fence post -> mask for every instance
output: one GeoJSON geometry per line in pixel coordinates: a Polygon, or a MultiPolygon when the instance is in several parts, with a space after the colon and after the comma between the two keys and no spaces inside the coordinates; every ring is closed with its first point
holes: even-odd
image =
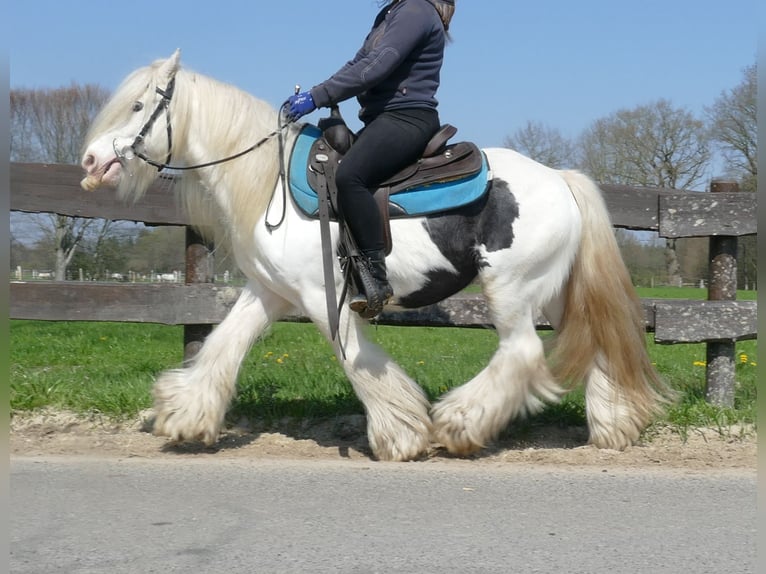
{"type": "MultiPolygon", "coordinates": [[[[706,395],[707,402],[721,407],[734,407],[735,373],[735,340],[707,342],[706,395]]],[[[736,300],[737,292],[737,238],[733,236],[711,236],[709,244],[709,274],[708,301],[723,301],[736,300]]],[[[738,183],[730,180],[714,179],[711,183],[710,192],[739,192],[738,183]]]]}
{"type": "MultiPolygon", "coordinates": [[[[212,245],[208,245],[192,226],[186,226],[185,277],[185,284],[204,283],[213,283],[212,262],[212,245]]],[[[207,336],[212,330],[212,325],[202,324],[186,324],[184,328],[184,360],[187,361],[196,355],[207,336]]]]}

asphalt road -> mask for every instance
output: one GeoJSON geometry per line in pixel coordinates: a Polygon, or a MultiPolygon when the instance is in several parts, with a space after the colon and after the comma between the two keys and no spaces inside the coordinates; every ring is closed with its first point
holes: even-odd
{"type": "Polygon", "coordinates": [[[351,461],[302,461],[201,458],[100,460],[67,458],[11,458],[10,566],[13,574],[274,573],[478,573],[657,574],[754,573],[756,556],[756,472],[700,473],[519,467],[515,465],[443,461],[398,464],[351,461]]]}

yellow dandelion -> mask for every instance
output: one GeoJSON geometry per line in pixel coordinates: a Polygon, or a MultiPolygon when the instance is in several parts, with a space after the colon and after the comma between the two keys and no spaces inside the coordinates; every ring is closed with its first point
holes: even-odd
{"type": "Polygon", "coordinates": [[[706,362],[702,361],[694,361],[693,364],[695,366],[699,366],[703,367],[706,366],[706,362]]]}
{"type": "Polygon", "coordinates": [[[276,361],[278,364],[282,364],[284,362],[282,358],[277,358],[276,361]]]}
{"type": "Polygon", "coordinates": [[[749,364],[752,366],[757,366],[757,363],[755,362],[750,362],[749,364]]]}
{"type": "Polygon", "coordinates": [[[417,365],[424,365],[425,363],[425,361],[421,360],[417,362],[417,365]]]}
{"type": "Polygon", "coordinates": [[[283,358],[289,358],[289,354],[288,353],[284,353],[283,356],[283,358]]]}
{"type": "Polygon", "coordinates": [[[744,364],[747,364],[749,360],[748,355],[744,353],[740,355],[740,362],[744,364]]]}

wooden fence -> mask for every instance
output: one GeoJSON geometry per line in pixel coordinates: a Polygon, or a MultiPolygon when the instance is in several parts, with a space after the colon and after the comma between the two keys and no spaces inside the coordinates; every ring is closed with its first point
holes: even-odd
{"type": "MultiPolygon", "coordinates": [[[[152,225],[186,226],[186,284],[127,284],[76,282],[12,282],[10,288],[10,317],[16,319],[145,322],[185,326],[185,356],[193,355],[210,329],[224,318],[238,297],[238,288],[213,284],[208,262],[209,249],[189,226],[171,193],[172,179],[160,179],[139,203],[132,206],[118,200],[113,191],[84,192],[78,184],[83,174],[79,166],[11,163],[11,211],[59,213],[68,216],[142,222],[152,225]]],[[[656,231],[663,238],[710,237],[711,270],[708,301],[643,299],[647,327],[658,343],[708,343],[708,400],[717,404],[733,403],[734,373],[734,341],[757,338],[757,305],[755,301],[736,301],[736,237],[756,233],[756,194],[736,192],[736,184],[717,180],[706,193],[610,185],[601,185],[614,227],[656,231]]],[[[445,326],[486,328],[492,325],[482,296],[460,294],[435,305],[409,311],[386,311],[378,319],[379,324],[407,326],[445,326]]],[[[551,326],[541,317],[537,326],[543,330],[551,326]]],[[[301,316],[287,319],[301,321],[301,316]]]]}

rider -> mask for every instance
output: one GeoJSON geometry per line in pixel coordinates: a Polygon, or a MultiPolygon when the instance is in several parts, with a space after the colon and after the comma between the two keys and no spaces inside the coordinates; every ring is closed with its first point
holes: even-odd
{"type": "Polygon", "coordinates": [[[364,126],[337,169],[336,180],[340,208],[362,255],[358,268],[365,297],[352,298],[349,307],[369,318],[377,315],[394,294],[386,275],[384,234],[382,217],[372,194],[380,184],[420,157],[430,139],[440,127],[435,95],[440,83],[440,74],[450,21],[455,9],[455,0],[388,0],[378,15],[358,54],[329,79],[307,91],[290,96],[287,118],[294,121],[318,108],[331,106],[356,96],[361,108],[359,114],[364,126]]]}

